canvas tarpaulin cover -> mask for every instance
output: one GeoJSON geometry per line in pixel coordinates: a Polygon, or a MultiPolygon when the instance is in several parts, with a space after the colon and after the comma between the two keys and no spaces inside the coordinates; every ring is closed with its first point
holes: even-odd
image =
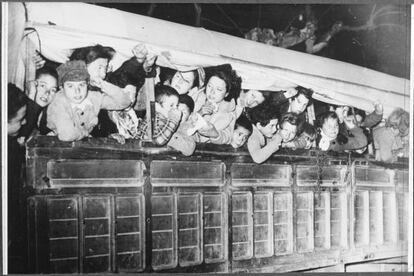
{"type": "MultiPolygon", "coordinates": [[[[409,81],[362,67],[330,59],[267,45],[220,33],[174,23],[149,17],[83,3],[26,3],[27,20],[26,26],[35,30],[26,36],[28,42],[25,47],[31,47],[39,51],[48,59],[58,62],[65,62],[75,48],[99,44],[112,47],[118,52],[112,63],[115,68],[132,55],[132,48],[138,43],[144,43],[151,52],[158,55],[157,64],[182,70],[187,70],[202,66],[209,66],[230,63],[242,78],[242,88],[263,90],[278,91],[294,86],[300,85],[314,90],[314,98],[328,103],[353,106],[369,112],[373,111],[373,102],[378,99],[384,106],[384,115],[389,114],[395,107],[401,107],[409,111],[409,81]]],[[[23,66],[24,62],[9,61],[23,66]]],[[[9,5],[22,5],[22,3],[9,3],[9,5]]],[[[22,59],[25,51],[20,51],[22,59]]],[[[18,68],[16,72],[25,71],[18,68]]]]}

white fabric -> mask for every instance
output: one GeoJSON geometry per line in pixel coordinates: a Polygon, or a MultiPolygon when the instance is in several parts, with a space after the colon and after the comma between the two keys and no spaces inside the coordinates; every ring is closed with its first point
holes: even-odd
{"type": "MultiPolygon", "coordinates": [[[[314,98],[333,104],[348,105],[372,112],[374,100],[379,100],[384,106],[384,116],[388,115],[394,108],[399,107],[409,110],[409,81],[361,67],[337,61],[267,45],[199,28],[190,27],[148,17],[82,3],[32,3],[27,3],[29,22],[37,31],[40,38],[42,54],[53,61],[65,62],[73,49],[96,44],[113,47],[118,53],[112,64],[115,68],[132,55],[131,49],[138,43],[145,43],[149,51],[158,55],[157,64],[181,70],[186,70],[198,67],[230,63],[242,78],[242,88],[249,89],[279,91],[293,86],[300,85],[315,90],[314,98]]],[[[28,37],[39,48],[37,35],[33,34],[28,37]]]]}

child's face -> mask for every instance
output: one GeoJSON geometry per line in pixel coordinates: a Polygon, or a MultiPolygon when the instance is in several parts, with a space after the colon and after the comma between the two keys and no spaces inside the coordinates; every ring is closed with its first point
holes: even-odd
{"type": "Polygon", "coordinates": [[[182,114],[182,122],[183,122],[187,121],[191,113],[190,110],[190,108],[186,105],[182,103],[179,103],[178,106],[178,110],[180,110],[182,114]]]}
{"type": "Polygon", "coordinates": [[[337,136],[339,132],[339,129],[338,120],[333,118],[329,118],[325,120],[322,126],[322,130],[326,136],[332,139],[336,139],[337,136]]]}
{"type": "Polygon", "coordinates": [[[221,79],[215,76],[211,77],[207,84],[206,89],[206,94],[208,101],[212,102],[213,103],[219,103],[223,101],[224,99],[228,94],[226,90],[226,83],[221,79]]]}
{"type": "Polygon", "coordinates": [[[309,99],[305,96],[303,94],[299,94],[298,96],[293,99],[290,105],[290,111],[297,114],[304,112],[309,102],[309,99]]]}
{"type": "Polygon", "coordinates": [[[25,115],[26,117],[26,105],[25,105],[18,110],[16,114],[12,119],[8,120],[8,136],[13,136],[13,137],[17,136],[20,129],[22,125],[24,125],[26,122],[25,115]]]}
{"type": "Polygon", "coordinates": [[[72,103],[78,104],[84,101],[87,96],[88,92],[87,87],[87,82],[85,81],[67,81],[63,84],[63,88],[65,95],[69,100],[72,103]]]}
{"type": "Polygon", "coordinates": [[[40,75],[36,80],[36,91],[35,102],[42,107],[49,105],[54,98],[55,95],[57,91],[57,81],[55,77],[49,75],[43,74],[45,75],[40,75]]]}
{"type": "Polygon", "coordinates": [[[250,90],[246,92],[245,103],[247,108],[252,108],[260,104],[265,100],[263,95],[260,91],[254,90],[250,90]]]}
{"type": "Polygon", "coordinates": [[[162,103],[156,105],[156,111],[161,113],[162,114],[166,117],[168,117],[168,114],[170,110],[177,109],[178,105],[178,97],[174,96],[169,96],[164,98],[162,102],[162,103]]]}
{"type": "Polygon", "coordinates": [[[87,69],[90,76],[90,79],[94,80],[99,79],[97,80],[101,80],[105,79],[107,72],[108,63],[108,59],[100,58],[99,58],[94,61],[88,64],[87,65],[87,69]]]}
{"type": "Polygon", "coordinates": [[[194,72],[190,71],[188,72],[183,72],[177,71],[173,77],[171,81],[171,85],[170,86],[174,88],[180,94],[185,94],[190,90],[194,83],[195,75],[194,77],[194,72]]]}
{"type": "Polygon", "coordinates": [[[283,140],[283,142],[288,142],[292,141],[295,137],[296,136],[297,126],[295,125],[293,125],[288,122],[284,122],[281,129],[280,130],[280,135],[282,136],[283,140]]]}
{"type": "Polygon", "coordinates": [[[251,132],[243,127],[239,126],[233,131],[233,134],[231,142],[231,146],[234,148],[238,148],[244,145],[251,133],[251,132]]]}
{"type": "Polygon", "coordinates": [[[304,137],[306,142],[305,149],[310,149],[313,145],[314,141],[316,137],[312,136],[314,135],[309,135],[308,133],[304,133],[302,134],[304,137]]]}
{"type": "Polygon", "coordinates": [[[275,133],[276,133],[277,129],[277,127],[278,119],[273,119],[265,126],[263,126],[259,123],[256,124],[257,127],[262,134],[267,138],[272,138],[275,133]]]}

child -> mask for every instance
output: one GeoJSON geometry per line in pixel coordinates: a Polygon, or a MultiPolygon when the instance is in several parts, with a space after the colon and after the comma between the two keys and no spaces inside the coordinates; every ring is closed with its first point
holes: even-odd
{"type": "Polygon", "coordinates": [[[251,135],[248,140],[247,146],[250,154],[252,158],[255,163],[262,163],[268,159],[274,152],[278,151],[283,139],[283,137],[276,133],[278,120],[279,115],[278,110],[275,105],[270,104],[265,101],[261,104],[250,110],[249,114],[250,120],[253,125],[253,130],[251,135]]]}
{"type": "Polygon", "coordinates": [[[348,132],[347,135],[339,132],[339,121],[338,117],[336,113],[331,111],[327,111],[329,112],[322,113],[318,119],[319,135],[317,140],[317,144],[319,148],[323,151],[328,151],[330,150],[338,152],[342,152],[346,150],[355,150],[360,149],[364,147],[368,144],[367,138],[360,127],[356,126],[352,121],[346,121],[347,123],[348,132]]]}
{"type": "Polygon", "coordinates": [[[252,133],[253,128],[251,123],[245,115],[241,115],[235,122],[234,126],[228,128],[222,131],[218,132],[217,137],[210,138],[210,142],[214,144],[228,144],[235,148],[239,148],[243,146],[252,133]]]}
{"type": "MultiPolygon", "coordinates": [[[[235,119],[235,100],[238,96],[240,92],[241,82],[241,78],[237,76],[236,72],[230,68],[230,70],[219,70],[213,72],[208,80],[205,93],[206,97],[206,101],[199,111],[199,114],[218,131],[226,129],[235,119]]],[[[207,141],[202,139],[201,142],[205,142],[207,141]]]]}
{"type": "Polygon", "coordinates": [[[58,137],[61,141],[72,141],[79,140],[89,135],[93,128],[98,122],[98,112],[102,109],[122,110],[131,104],[129,96],[118,87],[99,79],[95,79],[94,84],[103,92],[92,91],[88,91],[88,82],[90,77],[85,62],[77,60],[63,64],[57,68],[59,79],[59,84],[63,86],[62,90],[58,92],[54,100],[49,106],[47,117],[47,127],[51,129],[58,137]]]}
{"type": "Polygon", "coordinates": [[[313,145],[317,135],[316,129],[313,126],[306,122],[303,122],[300,127],[298,126],[299,132],[298,130],[298,135],[293,141],[285,143],[284,142],[282,146],[288,148],[292,148],[293,150],[300,149],[310,149],[313,145]]]}
{"type": "MultiPolygon", "coordinates": [[[[182,115],[178,108],[179,95],[175,89],[169,86],[163,85],[157,85],[155,88],[155,124],[153,127],[153,139],[155,144],[162,146],[168,143],[170,139],[175,132],[180,122],[182,115]]],[[[147,133],[148,125],[145,119],[139,124],[138,133],[137,137],[141,139],[149,139],[147,133]]]]}
{"type": "Polygon", "coordinates": [[[179,126],[176,132],[172,136],[167,145],[180,152],[186,156],[192,155],[195,149],[196,145],[196,138],[187,134],[188,129],[192,127],[193,123],[190,118],[194,110],[194,101],[189,95],[185,94],[180,94],[179,99],[178,110],[180,110],[182,114],[182,118],[179,126]]]}
{"type": "Polygon", "coordinates": [[[282,115],[279,120],[277,134],[279,134],[282,138],[282,143],[287,143],[292,142],[294,138],[295,138],[297,133],[298,117],[295,113],[291,113],[289,112],[282,115]]]}
{"type": "Polygon", "coordinates": [[[390,114],[386,122],[385,126],[376,128],[373,130],[373,134],[374,144],[376,151],[376,160],[386,162],[393,162],[397,161],[398,157],[408,157],[409,150],[408,147],[408,141],[405,141],[405,138],[408,138],[409,128],[409,113],[399,107],[390,114]]]}
{"type": "Polygon", "coordinates": [[[18,135],[27,139],[31,135],[34,130],[39,128],[38,122],[46,119],[46,110],[47,106],[51,103],[54,98],[57,91],[57,82],[58,76],[56,70],[50,67],[44,67],[37,70],[35,80],[28,83],[28,94],[29,100],[27,104],[27,123],[21,129],[18,135]]]}

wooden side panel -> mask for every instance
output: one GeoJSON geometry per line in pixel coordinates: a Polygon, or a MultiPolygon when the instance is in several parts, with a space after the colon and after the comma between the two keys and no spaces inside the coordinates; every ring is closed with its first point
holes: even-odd
{"type": "Polygon", "coordinates": [[[254,214],[253,220],[254,228],[254,255],[256,258],[272,256],[274,251],[273,234],[273,192],[258,192],[254,194],[253,200],[254,204],[253,208],[254,214]]]}
{"type": "Polygon", "coordinates": [[[226,242],[227,244],[227,233],[229,225],[228,226],[226,211],[227,201],[224,193],[203,193],[204,233],[203,242],[204,240],[204,261],[207,263],[214,263],[224,261],[227,257],[226,253],[227,249],[226,242]]]}
{"type": "Polygon", "coordinates": [[[175,194],[154,194],[151,199],[152,217],[152,266],[154,270],[172,268],[176,267],[178,262],[177,251],[177,239],[176,224],[177,220],[176,213],[176,199],[175,194]]]}
{"type": "Polygon", "coordinates": [[[145,266],[144,250],[145,234],[144,216],[145,214],[143,205],[144,199],[143,195],[122,195],[120,196],[116,196],[115,203],[115,212],[116,230],[115,234],[116,250],[116,259],[117,271],[122,272],[133,272],[142,271],[145,266]]]}
{"type": "Polygon", "coordinates": [[[299,252],[306,252],[314,250],[314,222],[313,218],[314,210],[314,197],[313,192],[301,192],[296,194],[296,225],[297,229],[296,234],[296,250],[299,252]]]}
{"type": "Polygon", "coordinates": [[[397,194],[398,212],[398,239],[401,241],[407,241],[407,233],[408,229],[407,225],[408,221],[407,219],[408,215],[408,195],[404,193],[399,193],[397,194]]]}
{"type": "Polygon", "coordinates": [[[331,236],[330,231],[331,229],[330,224],[331,220],[330,217],[331,213],[330,202],[331,202],[330,197],[330,192],[322,192],[320,193],[315,193],[314,200],[315,204],[314,209],[314,213],[315,217],[314,222],[314,244],[315,248],[320,249],[329,249],[331,245],[331,241],[330,240],[331,236]]]}
{"type": "Polygon", "coordinates": [[[51,160],[47,162],[47,175],[50,180],[50,184],[52,188],[77,187],[110,187],[114,186],[119,187],[131,187],[143,185],[144,180],[143,173],[145,166],[142,161],[134,160],[104,160],[94,159],[92,160],[51,160]]]}
{"type": "Polygon", "coordinates": [[[291,178],[291,166],[289,165],[262,164],[240,163],[233,163],[231,169],[232,181],[232,185],[237,186],[289,186],[291,178]]]}
{"type": "Polygon", "coordinates": [[[220,186],[224,185],[224,179],[225,165],[221,162],[191,161],[193,162],[179,161],[158,161],[152,161],[151,166],[151,184],[154,186],[179,186],[183,187],[206,186],[220,186]]]}
{"type": "Polygon", "coordinates": [[[233,259],[235,260],[250,259],[253,255],[253,226],[252,199],[252,195],[249,191],[245,193],[234,193],[232,196],[232,221],[233,243],[232,242],[233,250],[233,259]]]}
{"type": "Polygon", "coordinates": [[[178,197],[178,257],[180,266],[188,266],[200,264],[203,258],[202,255],[202,216],[201,212],[202,202],[200,193],[195,193],[193,194],[179,194],[178,197]]]}
{"type": "Polygon", "coordinates": [[[369,196],[369,223],[370,227],[369,229],[370,237],[370,245],[379,245],[383,243],[383,236],[384,238],[383,231],[383,196],[382,191],[370,191],[369,196]]]}
{"type": "Polygon", "coordinates": [[[78,199],[75,197],[51,197],[47,199],[47,212],[49,228],[49,250],[50,272],[53,273],[66,273],[70,272],[75,273],[80,272],[79,265],[80,258],[79,253],[79,231],[78,214],[79,216],[78,199]]]}
{"type": "Polygon", "coordinates": [[[88,196],[83,198],[83,234],[84,248],[83,271],[86,273],[109,272],[111,271],[111,254],[112,250],[111,245],[111,221],[110,198],[107,196],[88,196]]]}
{"type": "Polygon", "coordinates": [[[369,191],[358,191],[355,193],[354,204],[354,219],[355,217],[354,226],[354,242],[356,246],[368,245],[369,241],[369,191]]]}
{"type": "Polygon", "coordinates": [[[291,192],[278,192],[274,194],[273,202],[274,214],[274,255],[283,255],[288,254],[293,252],[293,224],[292,201],[292,196],[291,192]]]}
{"type": "Polygon", "coordinates": [[[396,243],[398,240],[398,216],[397,207],[396,196],[395,192],[383,192],[383,223],[384,227],[383,234],[384,234],[383,238],[385,243],[396,243]]]}
{"type": "Polygon", "coordinates": [[[330,229],[331,237],[331,248],[337,248],[341,247],[343,248],[347,248],[348,218],[347,212],[348,206],[346,200],[346,192],[331,192],[330,226],[331,230],[330,229]]]}

